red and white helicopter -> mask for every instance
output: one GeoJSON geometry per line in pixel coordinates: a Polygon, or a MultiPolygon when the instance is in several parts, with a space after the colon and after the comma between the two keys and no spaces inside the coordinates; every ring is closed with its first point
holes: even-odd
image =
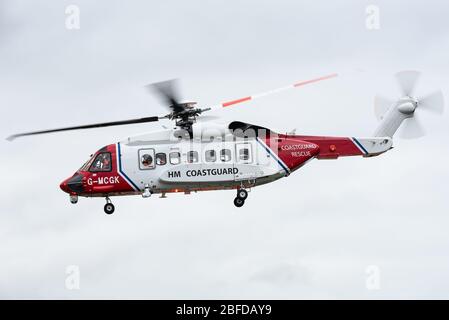
{"type": "Polygon", "coordinates": [[[176,125],[172,128],[155,131],[132,137],[106,146],[95,152],[87,162],[70,177],[60,184],[60,189],[69,194],[71,203],[77,203],[79,197],[103,197],[107,200],[103,210],[110,215],[115,211],[110,196],[140,195],[146,198],[158,193],[164,198],[168,193],[181,192],[186,193],[209,190],[236,189],[234,204],[238,207],[242,207],[248,196],[248,189],[286,177],[313,159],[336,159],[343,156],[355,156],[370,157],[380,155],[392,148],[392,137],[403,121],[407,119],[403,127],[406,137],[417,137],[423,133],[414,119],[416,108],[439,114],[443,113],[444,104],[442,92],[438,91],[421,98],[414,98],[414,88],[420,74],[415,71],[403,71],[396,75],[403,95],[396,101],[375,97],[375,111],[380,123],[372,137],[359,138],[351,137],[310,136],[277,133],[267,128],[247,123],[236,121],[224,124],[196,121],[205,111],[232,106],[270,94],[335,77],[335,74],[296,83],[292,85],[267,92],[222,103],[213,107],[201,108],[194,102],[179,102],[171,80],[154,84],[149,86],[164,98],[171,111],[167,115],[46,130],[16,134],[8,137],[8,141],[24,136],[64,131],[153,122],[163,119],[173,120],[176,125]]]}

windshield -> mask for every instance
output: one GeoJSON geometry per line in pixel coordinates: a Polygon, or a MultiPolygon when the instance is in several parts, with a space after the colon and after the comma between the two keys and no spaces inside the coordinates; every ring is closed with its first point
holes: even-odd
{"type": "Polygon", "coordinates": [[[93,155],[90,155],[90,158],[82,165],[78,171],[87,171],[93,159],[93,155]]]}
{"type": "Polygon", "coordinates": [[[92,163],[89,167],[89,171],[92,172],[105,172],[110,171],[112,170],[111,159],[111,153],[109,152],[102,152],[97,155],[92,163]]]}

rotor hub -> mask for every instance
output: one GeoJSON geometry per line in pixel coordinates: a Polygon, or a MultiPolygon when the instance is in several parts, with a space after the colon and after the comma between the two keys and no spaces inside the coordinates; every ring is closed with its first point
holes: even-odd
{"type": "Polygon", "coordinates": [[[399,98],[397,109],[402,113],[408,115],[412,115],[415,111],[418,106],[418,102],[415,98],[409,97],[407,96],[400,99],[399,98]]]}

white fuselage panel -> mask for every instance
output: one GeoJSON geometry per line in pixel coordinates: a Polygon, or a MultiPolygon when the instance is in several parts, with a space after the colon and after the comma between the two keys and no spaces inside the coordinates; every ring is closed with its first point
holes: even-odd
{"type": "Polygon", "coordinates": [[[162,192],[180,187],[186,191],[212,188],[219,186],[234,188],[242,184],[249,185],[263,184],[283,177],[286,173],[279,164],[277,159],[274,159],[258,139],[252,138],[250,139],[227,139],[231,141],[219,141],[205,142],[199,139],[173,141],[155,140],[124,141],[119,144],[122,173],[129,179],[136,189],[141,190],[148,186],[154,192],[162,192]]]}

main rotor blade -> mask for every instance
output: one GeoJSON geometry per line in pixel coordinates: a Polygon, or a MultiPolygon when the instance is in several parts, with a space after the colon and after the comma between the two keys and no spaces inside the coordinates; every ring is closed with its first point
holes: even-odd
{"type": "Polygon", "coordinates": [[[423,109],[421,110],[423,110],[438,114],[443,114],[444,110],[444,99],[443,94],[441,90],[438,90],[420,98],[418,98],[418,107],[423,109]]]}
{"type": "Polygon", "coordinates": [[[171,108],[175,112],[180,112],[184,110],[183,106],[179,104],[179,100],[177,94],[177,80],[174,79],[150,84],[146,86],[149,90],[156,92],[162,98],[169,108],[171,108]]]}
{"type": "Polygon", "coordinates": [[[396,79],[398,83],[400,89],[403,96],[413,96],[413,93],[417,83],[420,76],[420,72],[416,71],[402,71],[396,74],[396,79]]]}
{"type": "Polygon", "coordinates": [[[308,84],[336,77],[339,75],[335,73],[329,75],[309,80],[301,81],[287,86],[264,92],[241,98],[220,103],[220,104],[210,107],[213,109],[232,106],[241,103],[259,98],[276,93],[302,86],[308,84]]]}
{"type": "Polygon", "coordinates": [[[99,123],[86,125],[67,127],[54,129],[35,131],[15,134],[8,137],[7,140],[10,141],[20,137],[34,135],[50,133],[64,131],[84,129],[99,128],[104,127],[124,125],[142,123],[152,122],[159,121],[160,117],[155,116],[153,117],[147,117],[143,118],[126,120],[110,122],[99,123]]]}

